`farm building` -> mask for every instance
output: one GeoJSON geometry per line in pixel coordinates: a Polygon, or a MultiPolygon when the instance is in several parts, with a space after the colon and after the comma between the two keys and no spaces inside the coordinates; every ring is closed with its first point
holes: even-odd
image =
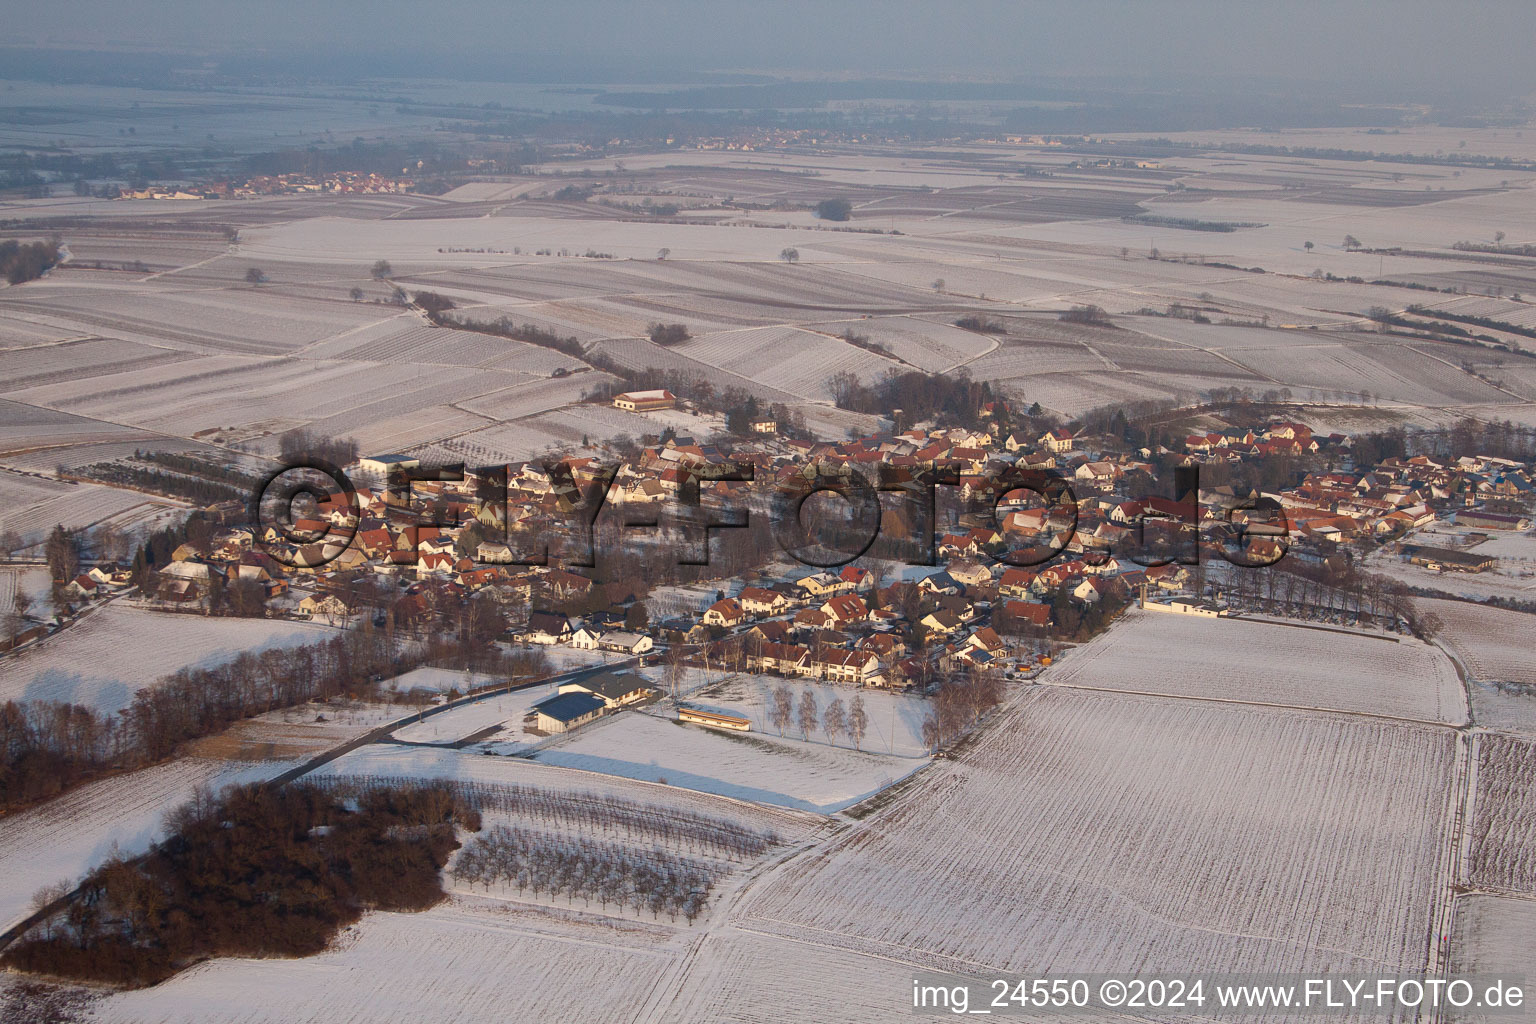
{"type": "Polygon", "coordinates": [[[693,708],[681,708],[678,713],[679,721],[698,724],[711,728],[735,731],[750,731],[750,719],[736,715],[693,708]]]}
{"type": "Polygon", "coordinates": [[[1141,606],[1150,610],[1209,617],[1223,617],[1227,615],[1227,609],[1212,602],[1192,597],[1179,597],[1166,602],[1147,601],[1141,606]]]}
{"type": "Polygon", "coordinates": [[[632,673],[621,673],[603,672],[579,681],[560,683],[559,694],[584,693],[595,695],[604,701],[606,708],[612,708],[642,700],[653,691],[645,679],[632,673]]]}
{"type": "Polygon", "coordinates": [[[592,693],[584,692],[564,692],[540,702],[534,706],[538,728],[547,733],[555,734],[570,731],[602,715],[609,705],[603,698],[592,693]]]}
{"type": "Polygon", "coordinates": [[[662,389],[621,393],[613,398],[613,405],[618,409],[631,412],[645,412],[675,408],[676,399],[670,392],[662,389]]]}
{"type": "Polygon", "coordinates": [[[1432,546],[1409,546],[1405,548],[1411,563],[1439,571],[1481,572],[1493,569],[1497,562],[1493,556],[1432,546]]]}
{"type": "Polygon", "coordinates": [[[359,469],[362,473],[380,476],[387,476],[391,471],[412,469],[419,466],[419,460],[410,456],[399,454],[385,454],[374,456],[366,456],[359,459],[358,464],[359,469]]]}
{"type": "Polygon", "coordinates": [[[1497,514],[1480,510],[1467,510],[1456,513],[1456,525],[1486,529],[1512,531],[1524,531],[1530,529],[1532,524],[1529,517],[1497,514]]]}

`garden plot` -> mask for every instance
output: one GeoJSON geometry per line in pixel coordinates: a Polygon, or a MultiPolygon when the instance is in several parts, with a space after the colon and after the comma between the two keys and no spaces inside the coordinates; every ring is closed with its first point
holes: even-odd
{"type": "Polygon", "coordinates": [[[833,396],[827,381],[837,372],[851,372],[867,383],[872,383],[887,371],[904,369],[900,364],[839,340],[809,331],[787,328],[761,328],[719,333],[690,341],[676,348],[679,353],[757,383],[804,398],[827,400],[833,396]]]}
{"type": "Polygon", "coordinates": [[[253,288],[186,291],[165,287],[114,284],[100,287],[69,285],[30,289],[20,308],[45,311],[94,333],[129,333],[209,351],[276,355],[379,319],[378,313],[364,305],[306,300],[253,288]]]}
{"type": "Polygon", "coordinates": [[[109,419],[185,435],[222,426],[281,424],[310,420],[317,431],[343,436],[359,434],[365,426],[495,389],[499,382],[513,383],[526,379],[516,375],[451,367],[324,362],[295,359],[261,361],[209,358],[181,364],[173,376],[130,374],[78,384],[61,384],[20,392],[16,397],[30,402],[92,412],[109,419]]]}
{"type": "Polygon", "coordinates": [[[821,439],[841,440],[849,436],[868,436],[881,428],[882,422],[888,427],[891,421],[878,416],[840,409],[828,404],[790,404],[791,412],[800,415],[808,430],[821,439]]]}
{"type": "Polygon", "coordinates": [[[545,376],[556,369],[583,365],[578,360],[549,349],[477,332],[431,327],[415,323],[395,333],[378,339],[368,339],[335,355],[339,359],[364,361],[491,368],[514,370],[545,376]]]}
{"type": "Polygon", "coordinates": [[[1438,900],[1445,898],[1456,738],[1450,730],[1267,709],[1245,708],[1040,688],[993,725],[954,761],[937,764],[887,808],[810,854],[791,861],[750,894],[737,921],[741,927],[929,968],[1051,976],[1051,972],[1364,972],[1421,972],[1438,900]]]}
{"type": "Polygon", "coordinates": [[[164,815],[192,797],[197,787],[220,787],[272,778],[291,766],[290,762],[272,761],[260,764],[236,763],[194,756],[94,782],[73,789],[38,806],[6,817],[5,827],[0,830],[0,870],[7,882],[0,890],[0,929],[26,917],[34,894],[44,886],[74,882],[115,852],[127,855],[139,854],[162,835],[164,815]]]}
{"type": "Polygon", "coordinates": [[[544,746],[534,756],[540,763],[655,782],[771,805],[830,814],[876,793],[928,763],[926,758],[897,757],[758,733],[729,734],[675,721],[667,707],[658,705],[655,713],[624,712],[580,729],[564,740],[544,746]]]}
{"type": "Polygon", "coordinates": [[[1470,602],[1419,598],[1414,602],[1420,610],[1434,613],[1445,625],[1439,636],[1454,649],[1474,679],[1484,682],[1515,683],[1536,686],[1536,648],[1531,638],[1536,635],[1536,615],[1470,602]]]}
{"type": "Polygon", "coordinates": [[[1335,631],[1243,618],[1213,618],[1134,610],[1103,637],[1078,650],[1043,674],[1041,681],[1055,685],[1371,714],[1429,722],[1459,724],[1468,720],[1463,696],[1453,663],[1438,648],[1411,638],[1335,631]]]}
{"type": "Polygon", "coordinates": [[[1483,733],[1476,736],[1475,792],[1465,867],[1465,882],[1475,888],[1536,898],[1536,739],[1516,737],[1497,733],[1483,733]]]}
{"type": "Polygon", "coordinates": [[[1525,1005],[1518,1011],[1494,1011],[1471,1008],[1450,1011],[1446,1019],[1459,1024],[1491,1024],[1536,1021],[1536,1005],[1531,1002],[1531,981],[1536,978],[1536,947],[1529,938],[1536,933],[1536,901],[1481,895],[1466,895],[1458,899],[1449,975],[1453,977],[1472,975],[1489,979],[1524,980],[1525,1005]]]}
{"type": "Polygon", "coordinates": [[[1009,339],[998,348],[967,364],[967,368],[977,380],[1007,381],[1026,387],[1032,378],[1049,374],[1072,373],[1090,373],[1112,371],[1116,368],[1105,357],[1078,343],[1009,339]]]}
{"type": "MultiPolygon", "coordinates": [[[[59,524],[73,531],[109,522],[127,526],[164,511],[188,507],[170,499],[149,498],[142,493],[93,484],[74,484],[61,493],[52,494],[21,505],[7,505],[0,514],[0,530],[16,530],[29,546],[40,543],[48,531],[59,524]]],[[[1,495],[9,488],[0,488],[1,495]]]]}
{"type": "Polygon", "coordinates": [[[34,321],[18,311],[0,304],[0,350],[19,349],[65,341],[79,333],[64,327],[34,321]]]}
{"type": "Polygon", "coordinates": [[[623,385],[611,375],[598,373],[581,373],[557,379],[541,379],[517,383],[510,387],[459,403],[465,409],[495,420],[510,421],[559,409],[580,403],[585,393],[610,385],[616,393],[623,390],[623,385]]]}
{"type": "Polygon", "coordinates": [[[157,366],[190,358],[188,353],[155,348],[133,342],[98,338],[11,350],[5,355],[6,377],[1,386],[6,392],[57,381],[97,377],[125,371],[157,366]]]}
{"type": "Polygon", "coordinates": [[[1132,334],[1126,339],[1115,337],[1084,343],[1113,362],[1120,369],[1163,375],[1168,374],[1197,376],[1208,386],[1230,386],[1234,380],[1253,385],[1261,382],[1257,374],[1215,354],[1198,348],[1172,345],[1156,341],[1143,335],[1132,334]]]}
{"type": "Polygon", "coordinates": [[[848,331],[868,337],[872,342],[883,346],[899,359],[927,372],[940,372],[971,361],[996,347],[996,340],[943,323],[936,323],[912,316],[862,318],[805,325],[810,329],[835,335],[848,331]]]}
{"type": "Polygon", "coordinates": [[[207,962],[153,988],[116,994],[92,1006],[93,1018],[105,1024],[274,1024],[321,1020],[342,1024],[403,1020],[431,1024],[514,1019],[608,1024],[632,1015],[673,960],[668,943],[682,944],[677,932],[636,925],[617,930],[607,919],[571,915],[572,920],[489,905],[483,900],[458,898],[420,914],[375,913],[348,930],[331,950],[305,959],[230,959],[207,962]]]}
{"type": "Polygon", "coordinates": [[[211,667],[229,661],[243,652],[321,642],[336,634],[330,628],[315,624],[285,621],[203,617],[199,615],[158,613],[112,603],[85,614],[77,623],[0,661],[0,700],[57,701],[86,705],[101,713],[112,713],[128,706],[134,693],[183,668],[211,667]]]}
{"type": "MultiPolygon", "coordinates": [[[[144,433],[125,426],[12,401],[0,399],[0,452],[18,456],[32,449],[145,437],[144,433]]],[[[51,469],[56,462],[47,462],[45,467],[51,469]]]]}
{"type": "Polygon", "coordinates": [[[30,601],[29,616],[38,619],[46,618],[51,612],[51,579],[48,569],[41,567],[0,567],[0,614],[6,614],[11,611],[18,593],[30,601]]]}
{"type": "Polygon", "coordinates": [[[1128,403],[1176,397],[1176,393],[1145,379],[1138,375],[1121,371],[1099,370],[1082,372],[1045,373],[1022,378],[1008,379],[1002,382],[1009,393],[1026,402],[1038,402],[1045,408],[1071,418],[1112,403],[1128,403]]]}
{"type": "Polygon", "coordinates": [[[707,380],[719,391],[729,387],[742,388],[757,396],[761,402],[793,403],[800,399],[794,394],[756,382],[750,379],[689,357],[675,349],[658,346],[643,338],[622,338],[601,341],[594,346],[594,350],[607,356],[626,369],[641,370],[650,368],[683,371],[707,380]]]}

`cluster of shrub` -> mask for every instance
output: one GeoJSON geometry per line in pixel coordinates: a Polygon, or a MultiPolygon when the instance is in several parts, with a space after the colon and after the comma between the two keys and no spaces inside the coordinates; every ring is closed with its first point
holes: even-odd
{"type": "Polygon", "coordinates": [[[837,407],[863,413],[886,416],[900,409],[902,422],[911,423],[930,419],[970,427],[978,422],[982,407],[993,402],[995,397],[990,383],[974,380],[963,370],[950,374],[931,374],[916,370],[900,372],[893,369],[868,386],[853,373],[841,370],[828,379],[837,407]]]}
{"type": "Polygon", "coordinates": [[[1212,232],[1230,233],[1241,229],[1265,227],[1265,223],[1234,221],[1212,221],[1193,218],[1181,218],[1150,214],[1138,214],[1122,217],[1123,222],[1152,226],[1167,227],[1177,229],[1212,232]]]}
{"type": "Polygon", "coordinates": [[[609,905],[641,911],[649,910],[654,918],[666,913],[671,921],[683,916],[690,924],[703,911],[718,871],[710,865],[672,854],[658,848],[642,851],[618,844],[551,835],[515,827],[497,826],[475,840],[459,857],[454,867],[454,877],[489,888],[492,884],[515,885],[520,895],[525,891],[583,899],[588,906],[594,899],[605,911],[609,905]]]}
{"type": "Polygon", "coordinates": [[[248,501],[257,482],[256,478],[232,473],[227,474],[228,482],[122,462],[108,461],[91,464],[77,471],[78,476],[117,486],[188,500],[200,505],[208,505],[226,501],[248,501]]]}
{"type": "Polygon", "coordinates": [[[955,322],[955,326],[972,332],[988,334],[1007,334],[1007,327],[1001,322],[973,315],[958,318],[955,322]]]}
{"type": "Polygon", "coordinates": [[[92,872],[58,910],[33,928],[0,959],[7,968],[72,980],[128,986],[154,985],[195,962],[217,956],[269,957],[311,955],[324,949],[341,928],[358,920],[365,910],[421,911],[444,899],[440,871],[459,844],[455,829],[480,830],[480,814],[441,787],[426,785],[374,791],[350,805],[314,786],[299,784],[281,788],[258,785],[232,789],[217,797],[205,793],[171,816],[169,836],[139,860],[113,859],[92,872]]]}
{"type": "MultiPolygon", "coordinates": [[[[279,454],[283,462],[291,464],[302,464],[314,459],[321,459],[339,467],[343,467],[357,460],[360,451],[357,439],[350,437],[337,437],[312,431],[306,428],[296,428],[283,433],[279,439],[279,454]]],[[[243,497],[250,497],[249,490],[243,497]]]]}
{"type": "Polygon", "coordinates": [[[839,337],[849,344],[888,358],[903,362],[886,346],[871,339],[866,335],[860,334],[849,328],[844,331],[839,337]]]}
{"type": "Polygon", "coordinates": [[[44,242],[22,243],[15,240],[0,241],[0,274],[9,284],[16,285],[39,278],[59,263],[59,245],[51,241],[44,242]]]}

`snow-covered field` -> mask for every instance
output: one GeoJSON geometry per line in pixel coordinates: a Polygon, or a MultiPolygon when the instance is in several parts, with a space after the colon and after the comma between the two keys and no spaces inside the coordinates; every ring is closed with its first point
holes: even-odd
{"type": "Polygon", "coordinates": [[[635,926],[618,928],[598,917],[561,920],[513,908],[474,906],[482,901],[455,900],[419,915],[374,913],[346,932],[333,950],[302,960],[223,960],[206,963],[151,989],[116,995],[93,1006],[96,1020],[126,1024],[165,1024],[218,1021],[228,1024],[288,1024],[295,1021],[326,1021],[342,1024],[408,1020],[422,1024],[500,1020],[552,1020],[608,1024],[643,1005],[658,976],[671,967],[673,948],[686,939],[672,931],[635,926]]]}
{"type": "Polygon", "coordinates": [[[939,969],[1004,972],[1159,971],[1422,970],[1434,909],[1445,895],[1455,739],[1449,730],[1332,715],[1039,688],[955,761],[937,765],[891,805],[811,855],[795,859],[755,890],[741,915],[742,926],[801,941],[939,969]]]}
{"type": "Polygon", "coordinates": [[[86,613],[78,622],[52,637],[0,659],[0,700],[61,701],[89,706],[100,712],[113,713],[129,705],[136,691],[154,684],[159,678],[187,667],[210,667],[231,660],[242,652],[320,642],[335,634],[329,627],[305,622],[205,617],[197,615],[159,613],[113,603],[86,613]]]}
{"type": "Polygon", "coordinates": [[[1245,618],[1211,618],[1138,610],[1130,612],[1103,638],[1078,651],[1044,673],[1040,681],[1055,685],[1322,709],[1455,724],[1467,721],[1465,700],[1452,662],[1437,648],[1408,637],[1340,632],[1245,618]]]}

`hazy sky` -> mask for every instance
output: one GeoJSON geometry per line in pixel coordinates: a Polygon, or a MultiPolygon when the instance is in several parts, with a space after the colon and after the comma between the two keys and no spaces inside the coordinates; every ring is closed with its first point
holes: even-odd
{"type": "Polygon", "coordinates": [[[795,69],[895,73],[906,71],[1034,75],[1099,74],[1257,75],[1305,82],[1410,85],[1444,91],[1532,91],[1536,85],[1529,49],[1536,38],[1536,2],[1516,0],[1374,0],[1150,0],[1043,2],[1036,0],[954,0],[927,4],[856,0],[560,0],[532,4],[515,0],[158,0],[153,4],[100,0],[57,0],[19,6],[6,14],[7,35],[15,42],[86,46],[114,43],[290,53],[296,50],[354,56],[371,52],[461,53],[474,59],[686,69],[795,69]]]}

